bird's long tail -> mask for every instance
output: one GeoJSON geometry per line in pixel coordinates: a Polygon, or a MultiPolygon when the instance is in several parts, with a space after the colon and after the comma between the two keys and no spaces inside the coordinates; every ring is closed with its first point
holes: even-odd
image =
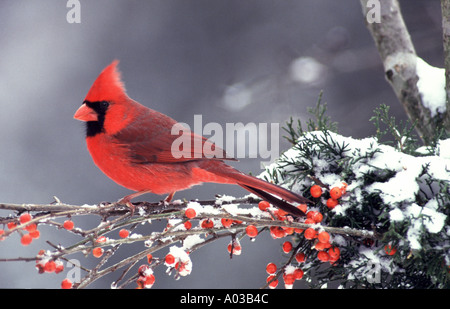
{"type": "Polygon", "coordinates": [[[287,202],[304,204],[311,203],[311,201],[299,195],[277,185],[269,183],[265,181],[249,175],[241,174],[243,176],[236,176],[237,184],[243,188],[265,200],[270,203],[276,207],[289,213],[295,216],[303,216],[305,215],[301,210],[287,202]]]}
{"type": "MultiPolygon", "coordinates": [[[[290,204],[291,203],[308,204],[313,202],[302,196],[275,184],[270,183],[258,178],[243,173],[227,165],[223,164],[222,166],[212,165],[208,166],[207,171],[228,181],[223,181],[225,183],[234,183],[265,200],[276,207],[285,211],[295,216],[304,216],[305,214],[298,208],[290,204]]],[[[222,181],[213,181],[216,182],[222,182],[222,181]]]]}

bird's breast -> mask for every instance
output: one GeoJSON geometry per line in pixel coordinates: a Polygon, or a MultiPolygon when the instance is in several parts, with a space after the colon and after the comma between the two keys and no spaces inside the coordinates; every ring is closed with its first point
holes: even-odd
{"type": "Polygon", "coordinates": [[[108,177],[121,184],[121,178],[130,177],[132,173],[130,169],[131,165],[128,156],[126,148],[114,143],[111,138],[104,134],[100,134],[86,139],[88,149],[94,162],[108,177]]]}
{"type": "Polygon", "coordinates": [[[136,163],[129,151],[124,145],[120,145],[111,137],[109,137],[105,134],[93,136],[86,139],[88,149],[92,157],[94,162],[101,171],[118,184],[134,191],[145,191],[149,190],[157,194],[164,194],[186,189],[203,181],[196,179],[193,174],[193,169],[197,167],[196,162],[174,163],[147,163],[149,164],[136,163]]]}

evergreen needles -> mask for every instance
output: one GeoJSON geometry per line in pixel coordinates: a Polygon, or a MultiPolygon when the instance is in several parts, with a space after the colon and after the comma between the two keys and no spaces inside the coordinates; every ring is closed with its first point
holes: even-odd
{"type": "MultiPolygon", "coordinates": [[[[321,262],[315,258],[309,258],[302,268],[312,287],[319,287],[333,282],[347,288],[450,288],[450,282],[450,145],[449,140],[440,140],[443,136],[438,132],[429,146],[419,147],[414,131],[414,125],[396,121],[389,113],[389,106],[382,105],[374,111],[374,116],[370,119],[375,126],[376,136],[358,140],[336,134],[336,126],[326,115],[326,105],[319,99],[316,107],[309,110],[313,117],[306,124],[306,128],[302,128],[302,123],[291,118],[286,125],[287,139],[294,146],[280,156],[278,161],[267,167],[264,177],[277,183],[282,183],[310,198],[309,191],[312,185],[319,184],[324,190],[322,197],[313,199],[317,203],[309,209],[320,211],[324,217],[321,226],[341,228],[347,227],[376,232],[376,240],[347,235],[333,235],[331,243],[341,249],[341,258],[332,265],[321,262]],[[330,188],[341,183],[348,185],[345,193],[334,208],[326,207],[330,188]]],[[[314,247],[314,242],[299,236],[297,240],[302,248],[314,247]]],[[[310,257],[318,254],[315,250],[305,250],[310,257]]]]}

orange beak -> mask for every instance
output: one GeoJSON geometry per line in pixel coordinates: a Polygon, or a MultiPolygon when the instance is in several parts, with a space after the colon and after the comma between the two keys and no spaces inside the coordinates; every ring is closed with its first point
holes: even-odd
{"type": "Polygon", "coordinates": [[[92,109],[93,108],[88,107],[84,102],[79,109],[78,109],[74,115],[74,119],[76,119],[82,121],[98,121],[98,117],[96,112],[92,109]]]}

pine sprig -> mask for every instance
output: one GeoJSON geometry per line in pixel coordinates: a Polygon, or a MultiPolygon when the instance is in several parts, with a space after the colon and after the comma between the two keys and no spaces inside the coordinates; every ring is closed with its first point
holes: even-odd
{"type": "Polygon", "coordinates": [[[286,122],[286,126],[282,129],[288,133],[288,135],[283,137],[293,145],[296,145],[296,141],[306,132],[322,130],[323,131],[328,131],[337,132],[337,122],[332,122],[330,117],[326,114],[327,108],[327,104],[322,101],[323,92],[320,92],[317,102],[315,107],[308,107],[307,112],[312,116],[307,121],[305,130],[303,128],[302,123],[299,118],[294,125],[294,121],[292,117],[286,122]]]}
{"type": "Polygon", "coordinates": [[[409,120],[405,122],[400,120],[398,124],[394,116],[389,115],[389,106],[383,104],[374,110],[374,115],[369,119],[373,123],[376,129],[376,138],[386,144],[391,145],[400,151],[406,153],[413,153],[418,147],[418,139],[415,133],[415,123],[411,124],[409,120]]]}
{"type": "MultiPolygon", "coordinates": [[[[304,129],[300,120],[295,121],[291,118],[286,125],[287,138],[294,146],[282,155],[276,164],[268,167],[265,176],[272,181],[286,184],[291,188],[307,195],[312,185],[320,184],[325,193],[315,201],[314,210],[320,211],[324,216],[321,226],[343,227],[347,226],[354,229],[373,230],[379,237],[375,239],[341,235],[335,236],[334,242],[341,250],[341,257],[329,268],[317,259],[317,250],[305,250],[310,256],[310,262],[303,266],[311,287],[321,287],[336,280],[342,287],[363,288],[450,288],[450,235],[447,227],[450,223],[450,171],[444,157],[440,157],[440,139],[443,135],[437,132],[435,141],[424,150],[419,148],[413,124],[396,120],[389,112],[389,106],[382,105],[374,111],[374,115],[371,119],[376,129],[376,136],[360,140],[344,137],[335,133],[335,127],[326,115],[326,107],[319,99],[315,108],[309,110],[312,116],[304,129]],[[348,183],[347,192],[333,209],[326,206],[330,197],[330,188],[340,182],[348,183]],[[279,177],[270,179],[274,173],[279,177]],[[385,247],[394,248],[385,252],[385,247]]],[[[298,241],[304,241],[299,236],[298,241]]]]}

